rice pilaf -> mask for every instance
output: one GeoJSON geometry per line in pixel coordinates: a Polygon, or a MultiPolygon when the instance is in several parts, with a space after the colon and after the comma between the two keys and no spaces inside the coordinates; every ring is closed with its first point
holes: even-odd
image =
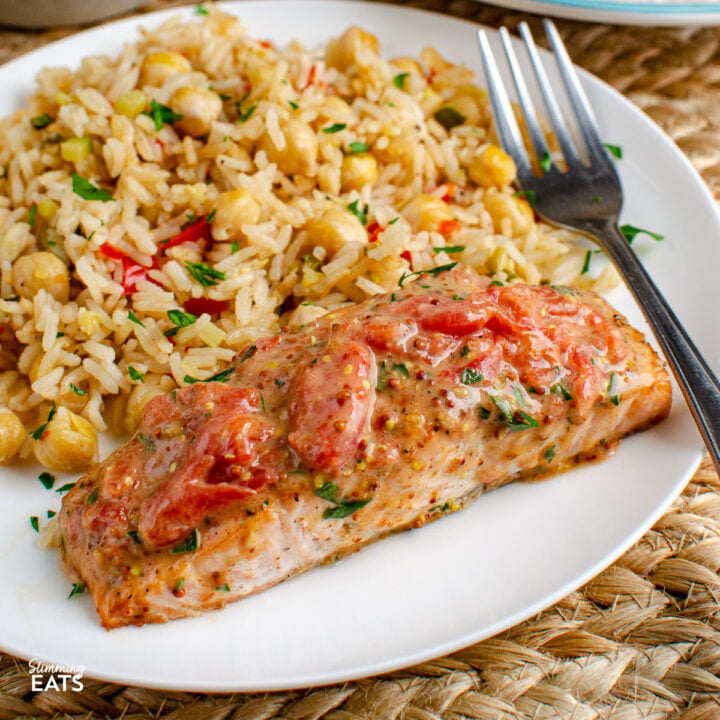
{"type": "Polygon", "coordinates": [[[27,107],[0,121],[0,285],[0,439],[12,436],[4,425],[22,423],[22,439],[12,453],[0,449],[0,460],[33,453],[49,468],[77,470],[89,462],[96,431],[133,432],[146,402],[159,393],[216,375],[252,339],[277,332],[283,326],[310,322],[328,310],[395,288],[412,274],[460,261],[501,282],[570,284],[602,290],[616,283],[609,266],[595,278],[583,271],[587,250],[573,235],[538,223],[527,200],[515,194],[513,161],[493,143],[487,98],[470,69],[449,62],[427,47],[417,58],[382,59],[375,36],[355,26],[315,51],[294,42],[282,50],[267,40],[250,37],[239,19],[207,5],[207,14],[188,21],[176,16],[126,46],[118,57],[88,56],[79,69],[43,68],[27,107]],[[47,447],[53,424],[64,423],[66,439],[76,452],[47,447]]]}

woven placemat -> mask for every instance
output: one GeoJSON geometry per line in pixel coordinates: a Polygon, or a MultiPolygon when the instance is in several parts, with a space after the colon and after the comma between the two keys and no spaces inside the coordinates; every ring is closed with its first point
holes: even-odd
{"type": "MultiPolygon", "coordinates": [[[[720,720],[720,479],[706,461],[665,515],[636,545],[602,574],[549,609],[502,634],[445,657],[390,674],[329,687],[263,694],[218,695],[156,691],[85,679],[83,692],[34,692],[27,663],[0,653],[0,720],[20,718],[156,718],[164,720],[485,720],[566,718],[574,720],[650,718],[654,720],[720,720]]],[[[636,28],[562,20],[557,23],[575,61],[621,91],[658,123],[688,156],[720,201],[720,28],[636,28]]],[[[537,31],[540,18],[468,0],[395,1],[399,4],[433,10],[496,27],[503,24],[513,29],[525,18],[537,31]]],[[[26,33],[0,29],[0,63],[71,33],[67,29],[26,33]]],[[[148,11],[188,4],[187,0],[156,0],[148,4],[148,11]]]]}

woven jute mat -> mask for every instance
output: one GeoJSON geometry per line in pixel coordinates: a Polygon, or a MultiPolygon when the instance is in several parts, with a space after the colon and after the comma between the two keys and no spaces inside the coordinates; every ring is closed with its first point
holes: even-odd
{"type": "MultiPolygon", "coordinates": [[[[513,718],[590,720],[594,718],[720,720],[720,479],[706,461],[670,509],[636,545],[596,578],[549,609],[498,636],[442,658],[390,674],[332,686],[263,694],[215,695],[158,691],[117,685],[85,678],[83,692],[33,692],[27,663],[0,653],[0,720],[19,718],[161,718],[165,720],[360,720],[502,720],[513,718]]],[[[620,90],[659,124],[689,157],[720,201],[720,28],[644,28],[557,21],[575,62],[620,90]]],[[[504,24],[513,29],[525,18],[537,31],[540,18],[467,0],[395,1],[497,27],[504,24]]],[[[67,29],[28,33],[0,29],[0,63],[73,32],[67,29]]],[[[154,0],[146,11],[188,4],[182,0],[154,0]]]]}

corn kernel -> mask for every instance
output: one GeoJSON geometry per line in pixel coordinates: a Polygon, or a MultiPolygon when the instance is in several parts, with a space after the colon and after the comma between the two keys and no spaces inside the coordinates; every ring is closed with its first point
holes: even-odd
{"type": "Polygon", "coordinates": [[[198,337],[209,347],[214,348],[219,346],[224,341],[226,334],[223,330],[213,323],[211,322],[202,328],[198,334],[198,337]]]}
{"type": "Polygon", "coordinates": [[[102,319],[99,313],[82,308],[78,314],[78,324],[83,331],[89,335],[91,335],[98,331],[102,326],[102,319]]]}
{"type": "Polygon", "coordinates": [[[37,212],[44,220],[49,221],[53,218],[60,206],[54,201],[46,196],[43,196],[37,204],[37,212]]]}
{"type": "Polygon", "coordinates": [[[61,157],[65,160],[69,162],[77,163],[87,158],[92,153],[92,140],[90,136],[69,138],[61,143],[61,157]]]}
{"type": "Polygon", "coordinates": [[[143,92],[139,89],[135,89],[118,97],[114,104],[114,111],[129,118],[134,118],[146,109],[147,104],[147,100],[143,92]]]}

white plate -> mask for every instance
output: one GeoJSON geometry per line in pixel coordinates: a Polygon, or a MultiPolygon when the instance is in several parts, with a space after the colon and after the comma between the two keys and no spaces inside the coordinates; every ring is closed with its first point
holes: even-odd
{"type": "MultiPolygon", "coordinates": [[[[101,628],[88,596],[66,599],[70,587],[60,572],[55,554],[38,550],[27,518],[59,505],[59,495],[42,487],[35,468],[3,470],[0,476],[0,576],[4,581],[0,599],[0,648],[12,654],[56,664],[84,665],[89,676],[135,685],[202,691],[267,690],[314,686],[381,673],[445,654],[508,628],[558,600],[606,567],[651,526],[694,473],[702,454],[699,437],[682,402],[677,400],[669,419],[657,428],[626,440],[613,458],[540,483],[511,485],[482,498],[466,510],[423,528],[384,540],[333,566],[319,568],[270,590],[203,617],[107,632],[101,628]]],[[[642,113],[597,79],[583,76],[607,140],[626,149],[620,167],[628,198],[624,221],[665,234],[663,243],[637,238],[634,245],[707,356],[716,360],[720,355],[717,319],[707,310],[717,305],[717,288],[706,268],[720,266],[720,219],[710,195],[684,156],[642,113]]],[[[474,24],[442,16],[377,3],[280,1],[227,3],[255,35],[284,43],[296,36],[312,47],[356,23],[378,34],[385,55],[414,54],[431,43],[451,60],[479,67],[474,24]]],[[[31,89],[35,72],[44,64],[77,64],[84,54],[117,51],[139,23],[151,27],[169,15],[162,13],[116,23],[74,36],[0,68],[0,113],[11,112],[31,89]]],[[[637,323],[640,315],[625,292],[617,292],[612,300],[637,323]]]]}
{"type": "Polygon", "coordinates": [[[519,11],[527,11],[532,13],[595,22],[631,25],[664,26],[712,26],[720,24],[720,3],[712,0],[699,0],[695,2],[685,2],[681,0],[488,0],[493,4],[519,11]]]}

